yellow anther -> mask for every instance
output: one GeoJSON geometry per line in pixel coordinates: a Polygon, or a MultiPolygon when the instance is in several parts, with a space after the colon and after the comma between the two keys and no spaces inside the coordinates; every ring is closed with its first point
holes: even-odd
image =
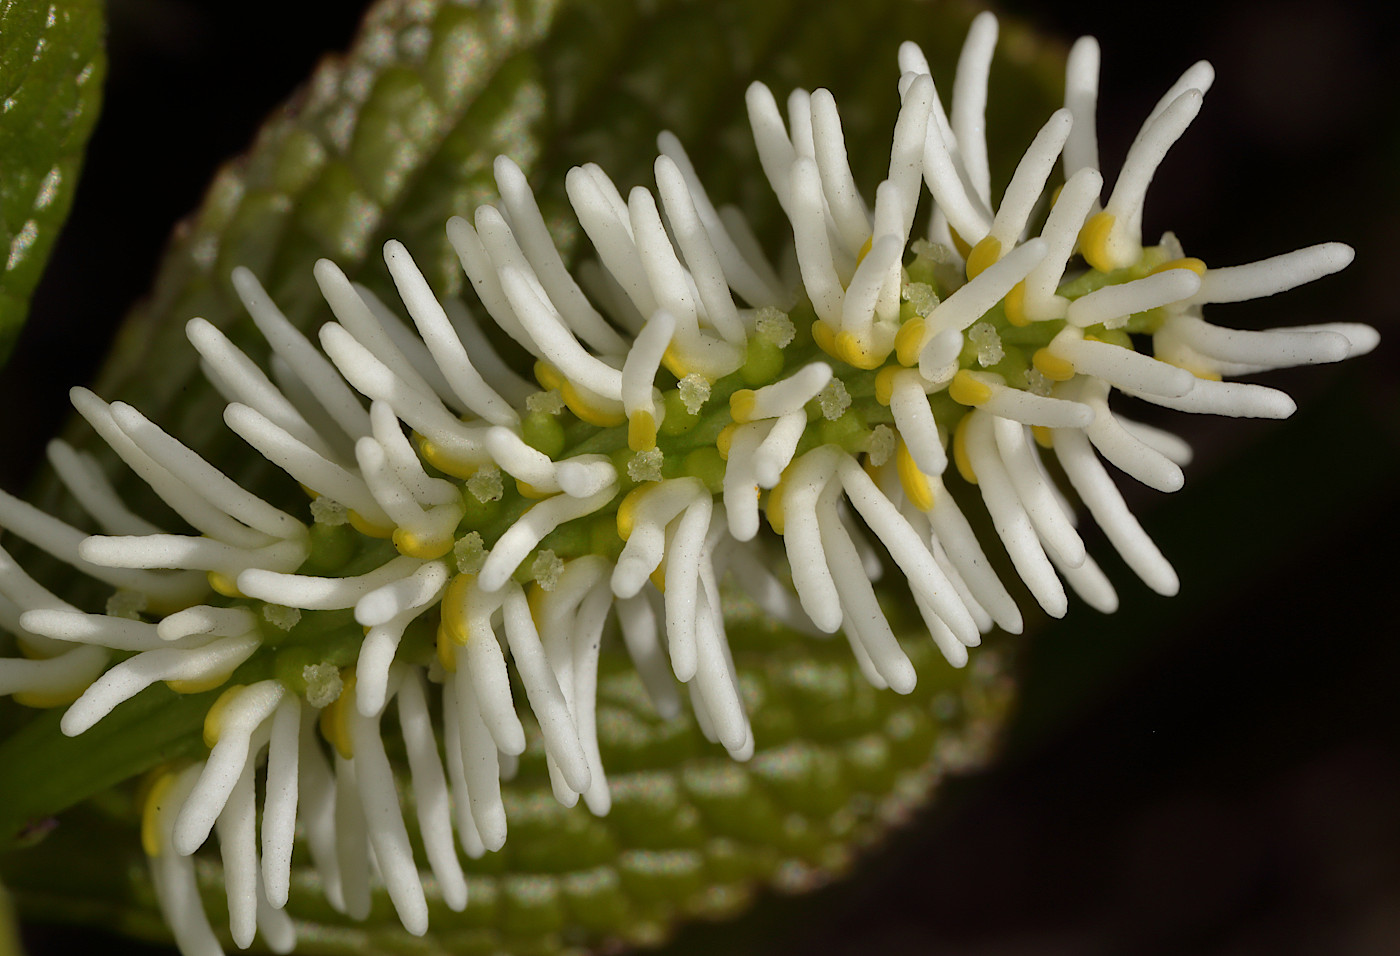
{"type": "Polygon", "coordinates": [[[1114,268],[1114,261],[1109,257],[1108,245],[1111,232],[1115,224],[1115,217],[1106,211],[1101,211],[1089,218],[1079,233],[1078,241],[1080,251],[1086,261],[1094,268],[1102,272],[1111,272],[1114,268]]]}
{"type": "Polygon", "coordinates": [[[1025,312],[1025,298],[1026,292],[1024,280],[1013,286],[1003,300],[1003,306],[1006,317],[1012,326],[1023,327],[1030,325],[1031,321],[1025,312]]]}
{"type": "Polygon", "coordinates": [[[236,599],[245,597],[237,587],[236,580],[218,571],[209,571],[206,576],[209,584],[212,589],[223,596],[236,599]]]}
{"type": "Polygon", "coordinates": [[[870,370],[880,367],[888,356],[888,352],[881,354],[874,350],[867,348],[854,333],[844,331],[837,334],[835,342],[839,359],[859,369],[870,370]]]}
{"type": "Polygon", "coordinates": [[[912,367],[918,364],[919,354],[922,349],[926,326],[923,318],[914,318],[902,324],[895,336],[895,350],[898,361],[906,367],[912,367]]]}
{"type": "Polygon", "coordinates": [[[685,362],[674,345],[669,345],[663,354],[662,365],[679,380],[685,377],[692,371],[691,367],[685,362]]]}
{"type": "Polygon", "coordinates": [[[881,405],[887,406],[891,403],[896,374],[903,370],[895,366],[887,366],[878,373],[875,379],[875,396],[881,405]]]}
{"type": "Polygon", "coordinates": [[[212,749],[220,738],[222,731],[222,725],[225,712],[234,699],[246,686],[241,684],[231,686],[220,695],[206,713],[203,725],[203,740],[206,746],[212,749]]]}
{"type": "Polygon", "coordinates": [[[1210,381],[1222,381],[1222,375],[1217,371],[1191,363],[1164,358],[1158,358],[1158,361],[1186,370],[1199,379],[1210,381]]]}
{"type": "Polygon", "coordinates": [[[645,483],[634,489],[624,496],[617,509],[616,524],[619,537],[624,541],[628,540],[635,525],[635,511],[645,493],[655,487],[655,483],[645,483]]]}
{"type": "Polygon", "coordinates": [[[664,557],[662,561],[650,576],[650,581],[660,592],[664,593],[665,589],[666,565],[664,557]]]}
{"type": "Polygon", "coordinates": [[[903,440],[897,438],[895,458],[896,470],[903,489],[910,502],[921,511],[928,512],[934,504],[933,490],[926,476],[918,467],[903,440]]]}
{"type": "Polygon", "coordinates": [[[966,275],[970,281],[1001,258],[1002,244],[1000,240],[994,236],[987,235],[972,247],[966,258],[966,275]]]}
{"type": "Polygon", "coordinates": [[[768,493],[766,504],[764,508],[767,521],[775,533],[782,535],[784,527],[784,519],[783,502],[785,490],[785,475],[768,493]]]}
{"type": "Polygon", "coordinates": [[[734,433],[737,429],[739,423],[735,422],[728,425],[723,428],[716,438],[715,446],[722,459],[727,461],[734,433]]]}
{"type": "MultiPolygon", "coordinates": [[[[347,521],[354,529],[367,536],[382,539],[390,539],[396,529],[392,526],[384,526],[370,522],[353,509],[347,509],[347,521]]],[[[437,463],[430,461],[435,467],[439,467],[437,463]]]]}
{"type": "Polygon", "coordinates": [[[837,334],[830,325],[819,319],[811,325],[811,331],[814,341],[822,351],[834,358],[841,359],[836,339],[837,334]]]}
{"type": "Polygon", "coordinates": [[[445,626],[439,625],[436,634],[436,649],[437,659],[445,671],[453,674],[457,670],[456,653],[456,643],[445,626]]]}
{"type": "Polygon", "coordinates": [[[1183,257],[1166,262],[1151,270],[1150,275],[1177,269],[1186,269],[1195,273],[1199,276],[1204,276],[1208,266],[1200,259],[1195,257],[1183,257]]]}
{"type": "Polygon", "coordinates": [[[1032,355],[1032,365],[1049,380],[1058,382],[1071,380],[1077,373],[1072,363],[1052,352],[1047,348],[1040,348],[1032,355]]]}
{"type": "Polygon", "coordinates": [[[955,401],[961,404],[974,407],[983,404],[992,398],[993,390],[988,384],[975,377],[972,373],[965,369],[961,369],[954,376],[948,388],[948,394],[955,401]]]}
{"type": "Polygon", "coordinates": [[[174,692],[185,695],[203,693],[222,686],[232,675],[232,670],[203,678],[186,680],[171,680],[165,681],[166,686],[174,692]]]}
{"type": "Polygon", "coordinates": [[[83,682],[71,688],[53,691],[18,691],[10,696],[13,701],[23,706],[34,709],[50,709],[70,704],[77,700],[86,690],[90,686],[90,682],[83,682]]]}
{"type": "Polygon", "coordinates": [[[559,389],[560,394],[569,410],[583,422],[602,428],[613,427],[623,424],[627,420],[625,414],[619,411],[614,411],[592,404],[590,400],[584,397],[572,383],[566,381],[559,389]]]}
{"type": "Polygon", "coordinates": [[[657,426],[654,416],[650,412],[643,410],[638,410],[629,417],[628,424],[628,444],[630,449],[636,452],[648,451],[656,446],[657,426]]]}
{"type": "Polygon", "coordinates": [[[459,573],[449,583],[440,602],[440,612],[442,625],[457,644],[466,644],[468,639],[467,622],[467,598],[476,576],[473,574],[459,573]]]}
{"type": "Polygon", "coordinates": [[[298,482],[298,485],[306,496],[313,501],[321,497],[320,493],[306,485],[298,482]]]}
{"type": "Polygon", "coordinates": [[[623,424],[627,420],[625,414],[597,406],[584,396],[576,386],[555,368],[544,362],[536,361],[534,369],[536,379],[544,389],[558,391],[565,404],[573,414],[583,422],[600,427],[612,427],[623,424]]]}
{"type": "Polygon", "coordinates": [[[176,778],[176,774],[167,770],[158,771],[158,775],[147,785],[142,803],[141,822],[141,842],[143,850],[148,857],[159,857],[161,844],[159,826],[159,816],[166,797],[176,778]]]}
{"type": "Polygon", "coordinates": [[[1047,426],[1039,425],[1033,425],[1031,428],[1032,434],[1038,445],[1045,449],[1049,450],[1053,448],[1053,430],[1047,426]]]}
{"type": "Polygon", "coordinates": [[[970,417],[965,415],[955,428],[952,441],[953,461],[958,471],[965,481],[973,485],[977,484],[976,475],[966,449],[966,431],[970,417]]]}
{"type": "Polygon", "coordinates": [[[730,413],[734,423],[744,423],[750,421],[754,415],[756,408],[756,392],[751,389],[741,389],[734,392],[730,398],[730,413]]]}
{"type": "Polygon", "coordinates": [[[455,540],[450,534],[444,537],[421,537],[404,528],[397,528],[392,535],[392,541],[400,554],[424,560],[436,560],[451,552],[455,544],[455,540]]]}
{"type": "Polygon", "coordinates": [[[960,255],[966,260],[971,254],[972,248],[959,234],[956,230],[950,228],[950,234],[955,248],[960,255]]]}
{"type": "Polygon", "coordinates": [[[553,493],[540,490],[529,484],[517,479],[515,483],[518,492],[522,497],[533,500],[540,500],[545,498],[552,497],[553,493]]]}
{"type": "Polygon", "coordinates": [[[1050,206],[1052,207],[1057,203],[1065,184],[1061,183],[1055,187],[1051,194],[1050,201],[1050,206]]]}
{"type": "Polygon", "coordinates": [[[874,237],[873,234],[864,241],[857,255],[857,266],[873,248],[873,241],[874,237]]]}
{"type": "MultiPolygon", "coordinates": [[[[444,451],[428,439],[417,436],[417,445],[420,455],[432,466],[445,474],[458,478],[468,478],[478,470],[480,463],[456,458],[444,451]]],[[[351,512],[351,524],[357,527],[355,515],[351,512]]],[[[388,537],[388,534],[375,534],[366,531],[376,537],[388,537]]],[[[368,525],[362,517],[359,521],[368,525]]]]}
{"type": "Polygon", "coordinates": [[[342,692],[336,700],[322,710],[319,719],[319,728],[322,735],[334,748],[339,756],[349,761],[354,755],[352,738],[349,729],[350,712],[356,707],[354,699],[355,677],[352,673],[344,677],[342,692]]]}

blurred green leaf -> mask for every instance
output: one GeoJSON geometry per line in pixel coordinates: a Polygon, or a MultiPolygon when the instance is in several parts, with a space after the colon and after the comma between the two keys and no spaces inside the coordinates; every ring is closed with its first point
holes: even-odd
{"type": "Polygon", "coordinates": [[[0,0],[0,254],[6,258],[0,277],[0,365],[7,358],[26,317],[29,301],[70,207],[87,140],[99,112],[105,68],[103,4],[97,0],[61,0],[45,4],[15,0],[0,0]]]}

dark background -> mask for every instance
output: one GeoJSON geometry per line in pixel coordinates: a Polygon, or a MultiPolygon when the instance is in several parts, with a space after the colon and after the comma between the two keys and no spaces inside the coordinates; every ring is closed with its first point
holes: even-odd
{"type": "MultiPolygon", "coordinates": [[[[1400,529],[1393,497],[1400,471],[1400,414],[1394,256],[1400,221],[1400,75],[1386,58],[1394,47],[1360,0],[1340,4],[1232,2],[1100,14],[1090,6],[1025,2],[1001,7],[1066,40],[1092,31],[1104,46],[1100,130],[1105,169],[1113,169],[1156,97],[1197,57],[1213,60],[1219,75],[1202,114],[1161,170],[1148,200],[1147,234],[1170,227],[1210,265],[1244,262],[1332,238],[1355,245],[1359,258],[1346,273],[1274,301],[1213,308],[1211,319],[1240,328],[1336,319],[1372,322],[1388,337],[1376,353],[1343,366],[1270,377],[1304,409],[1290,424],[1176,419],[1199,452],[1185,491],[1168,501],[1142,494],[1133,504],[1182,574],[1183,596],[1168,602],[1131,583],[1121,564],[1104,562],[1124,598],[1121,613],[1105,620],[1080,606],[1028,645],[1022,710],[998,767],[950,787],[940,805],[848,880],[813,897],[773,902],[733,929],[695,928],[681,936],[681,951],[997,954],[1400,954],[1400,727],[1395,718],[1400,660],[1392,589],[1400,529]]],[[[189,0],[113,0],[108,94],[73,213],[0,391],[5,447],[0,482],[16,490],[57,424],[67,388],[89,378],[117,318],[144,292],[171,224],[194,208],[217,165],[247,146],[260,118],[285,97],[324,52],[343,48],[353,34],[357,4],[318,5],[314,21],[286,2],[200,3],[189,0]]],[[[97,945],[112,952],[129,944],[46,927],[29,937],[35,956],[97,945]]]]}

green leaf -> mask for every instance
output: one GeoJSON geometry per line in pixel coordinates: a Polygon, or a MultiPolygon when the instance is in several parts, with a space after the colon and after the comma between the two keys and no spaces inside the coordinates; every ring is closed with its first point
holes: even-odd
{"type": "MultiPolygon", "coordinates": [[[[742,765],[704,739],[692,718],[658,719],[632,666],[617,655],[604,656],[599,683],[599,735],[615,803],[607,817],[593,817],[582,804],[566,810],[551,795],[542,749],[532,744],[506,794],[511,835],[501,852],[467,863],[470,902],[464,913],[449,912],[428,884],[433,927],[422,940],[404,932],[382,892],[368,921],[358,924],[333,911],[322,897],[309,864],[298,855],[288,912],[303,925],[297,952],[345,954],[562,952],[568,947],[660,943],[681,919],[728,917],[743,909],[763,886],[794,892],[821,884],[846,871],[857,856],[930,798],[944,774],[983,765],[1012,702],[1009,647],[983,648],[974,666],[954,671],[925,637],[906,644],[920,679],[908,697],[877,691],[864,679],[844,642],[808,638],[766,622],[751,605],[734,604],[730,614],[730,634],[759,749],[742,765]]],[[[69,813],[38,846],[0,856],[0,870],[30,917],[91,922],[143,937],[165,938],[135,830],[137,801],[128,787],[69,813]]],[[[225,908],[217,853],[201,851],[201,888],[215,925],[225,908]]]]}
{"type": "Polygon", "coordinates": [[[13,0],[0,0],[0,254],[6,258],[0,277],[0,365],[7,358],[27,315],[29,301],[71,204],[86,143],[98,114],[105,71],[103,4],[96,0],[61,0],[46,4],[13,0]]]}

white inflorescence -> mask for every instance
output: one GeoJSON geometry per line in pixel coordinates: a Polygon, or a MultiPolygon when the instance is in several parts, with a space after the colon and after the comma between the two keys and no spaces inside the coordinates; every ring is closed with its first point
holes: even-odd
{"type": "Polygon", "coordinates": [[[853,183],[835,102],[826,90],[791,95],[786,120],[770,90],[756,83],[746,97],[762,167],[791,223],[801,288],[788,289],[733,213],[717,213],[676,138],[661,136],[655,189],[622,194],[596,165],[570,171],[567,193],[599,260],[587,293],[563,264],[521,170],[503,156],[494,166],[502,201],[447,224],[448,236],[492,324],[534,359],[537,386],[499,360],[479,318],[459,302],[439,303],[403,245],[388,242],[384,255],[407,320],[323,260],[314,275],[335,316],[313,342],[292,326],[246,269],[233,283],[273,354],[272,377],[207,321],[192,319],[187,331],[226,407],[227,426],[314,495],[302,519],[246,491],[136,410],[75,388],[72,403],[103,439],[194,530],[169,534],[126,509],[92,458],[55,441],[52,464],[102,533],[90,536],[0,492],[0,525],[115,590],[103,613],[87,613],[47,591],[0,549],[0,624],[18,636],[25,657],[0,661],[0,692],[36,706],[65,706],[63,733],[78,735],[156,681],[186,693],[221,687],[244,662],[329,611],[354,616],[337,638],[352,667],[315,656],[224,692],[205,719],[206,759],[162,775],[147,800],[143,838],[160,904],[183,952],[199,956],[221,949],[198,899],[192,855],[215,833],[223,857],[232,940],[287,951],[296,937],[286,913],[293,841],[304,840],[331,906],[357,919],[368,915],[373,872],[411,933],[427,931],[428,907],[380,726],[391,709],[402,737],[426,862],[449,908],[465,908],[468,895],[456,844],[471,858],[501,848],[507,833],[500,775],[527,746],[507,659],[539,725],[555,797],[606,814],[610,800],[594,715],[598,651],[612,617],[660,714],[678,713],[683,682],[703,733],[742,761],[755,746],[725,631],[721,581],[743,588],[771,616],[806,633],[843,631],[872,684],[908,694],[916,676],[870,584],[880,567],[871,536],[902,574],[933,640],[954,667],[993,625],[1018,633],[1023,617],[943,480],[950,463],[977,489],[1015,572],[1049,615],[1066,613],[1068,587],[1105,612],[1118,600],[1076,531],[1072,507],[1045,467],[1044,446],[1125,562],[1157,593],[1175,593],[1177,575],[1129,512],[1101,460],[1157,490],[1177,490],[1189,450],[1177,437],[1118,416],[1108,405],[1115,390],[1173,409],[1237,416],[1287,417],[1295,406],[1282,392],[1220,377],[1347,358],[1374,347],[1376,332],[1353,323],[1251,333],[1206,324],[1201,305],[1271,295],[1346,267],[1352,250],[1332,242],[1248,265],[1214,269],[1184,255],[1174,236],[1143,246],[1142,205],[1154,169],[1199,109],[1213,72],[1194,65],[1152,111],[1104,202],[1094,127],[1098,48],[1082,39],[1069,56],[1066,100],[1031,143],[999,203],[991,196],[982,116],[997,21],[985,13],[974,21],[945,111],[922,51],[904,44],[888,175],[868,207],[853,183]],[[359,533],[359,563],[325,562],[318,541],[359,533]],[[569,453],[564,418],[622,438],[569,453]],[[1036,237],[1028,225],[1057,162],[1066,180],[1036,237]],[[437,630],[437,656],[400,654],[407,635],[426,621],[437,630]],[[614,526],[619,543],[609,557],[576,543],[614,526]],[[912,233],[924,184],[934,199],[925,239],[912,233]],[[769,552],[780,539],[788,570],[774,573],[769,552]],[[265,766],[260,828],[255,792],[265,766]]]}

